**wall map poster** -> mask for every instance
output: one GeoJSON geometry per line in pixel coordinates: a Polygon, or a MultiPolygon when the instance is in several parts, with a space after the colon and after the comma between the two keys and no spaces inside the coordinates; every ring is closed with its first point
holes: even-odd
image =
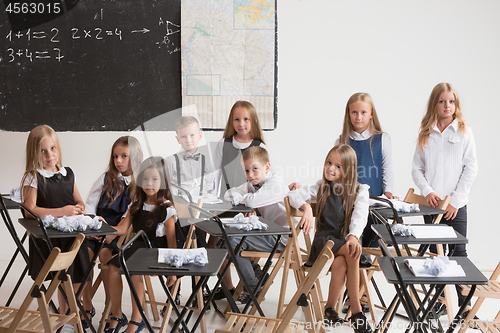
{"type": "Polygon", "coordinates": [[[238,100],[247,100],[254,104],[262,126],[266,129],[274,129],[276,125],[276,51],[277,47],[276,32],[276,0],[221,0],[217,1],[195,0],[183,0],[181,8],[182,52],[182,94],[183,114],[195,115],[199,118],[203,127],[220,129],[225,127],[231,106],[238,100]]]}

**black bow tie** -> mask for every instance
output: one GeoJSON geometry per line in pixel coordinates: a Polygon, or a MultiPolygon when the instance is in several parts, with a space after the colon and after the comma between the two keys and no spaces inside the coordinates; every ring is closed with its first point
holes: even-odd
{"type": "Polygon", "coordinates": [[[191,155],[187,153],[186,153],[183,158],[185,161],[191,159],[196,160],[194,161],[198,161],[200,157],[201,154],[199,153],[192,155],[191,155]]]}
{"type": "Polygon", "coordinates": [[[261,188],[261,184],[260,183],[256,185],[253,185],[253,186],[255,190],[259,190],[261,188]]]}

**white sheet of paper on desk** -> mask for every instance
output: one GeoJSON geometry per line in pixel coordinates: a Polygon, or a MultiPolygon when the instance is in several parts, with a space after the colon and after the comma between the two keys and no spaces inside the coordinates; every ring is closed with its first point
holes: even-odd
{"type": "Polygon", "coordinates": [[[417,259],[405,259],[405,263],[416,277],[435,277],[433,278],[440,277],[465,277],[466,275],[462,267],[454,260],[450,260],[450,265],[447,270],[438,276],[427,273],[427,268],[424,267],[425,262],[425,258],[421,258],[417,259]]]}
{"type": "Polygon", "coordinates": [[[439,225],[428,225],[430,226],[422,225],[412,225],[411,228],[413,236],[418,239],[419,238],[458,238],[454,230],[451,226],[439,225]]]}

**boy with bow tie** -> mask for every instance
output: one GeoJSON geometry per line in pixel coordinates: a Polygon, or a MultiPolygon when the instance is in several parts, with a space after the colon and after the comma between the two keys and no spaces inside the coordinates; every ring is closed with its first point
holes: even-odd
{"type": "MultiPolygon", "coordinates": [[[[176,138],[181,147],[180,151],[173,155],[166,158],[167,170],[171,183],[184,189],[191,194],[192,198],[200,197],[212,192],[214,188],[214,183],[212,171],[213,169],[209,160],[205,155],[200,152],[198,145],[203,136],[198,120],[194,117],[190,116],[183,116],[177,120],[175,125],[176,131],[176,138]]],[[[173,195],[178,195],[186,198],[185,194],[177,190],[173,190],[173,195]]]]}

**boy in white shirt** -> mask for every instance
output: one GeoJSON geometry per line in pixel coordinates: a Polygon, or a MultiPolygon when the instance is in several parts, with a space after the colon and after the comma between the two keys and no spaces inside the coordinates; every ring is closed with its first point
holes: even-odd
{"type": "MultiPolygon", "coordinates": [[[[258,210],[262,217],[287,228],[288,224],[286,212],[284,205],[284,199],[290,190],[281,177],[272,172],[267,150],[258,146],[247,148],[243,154],[243,161],[245,174],[248,181],[238,187],[232,188],[225,193],[224,199],[230,201],[234,204],[241,204],[258,210]]],[[[245,243],[241,246],[241,251],[255,251],[270,252],[276,244],[278,237],[271,234],[271,236],[257,236],[247,237],[245,243]]],[[[242,273],[247,277],[249,284],[253,289],[257,284],[258,280],[252,267],[251,261],[247,258],[242,257],[238,254],[235,259],[238,263],[242,273]]],[[[246,304],[250,299],[248,293],[244,291],[239,297],[237,303],[242,304],[246,304]]],[[[234,249],[240,241],[242,237],[229,237],[230,246],[234,249]]],[[[234,289],[229,270],[224,278],[229,289],[234,289]]],[[[279,253],[284,250],[287,239],[284,235],[278,247],[279,253]]]]}
{"type": "MultiPolygon", "coordinates": [[[[200,197],[212,192],[214,188],[214,184],[212,172],[213,169],[209,160],[205,155],[200,152],[198,145],[201,140],[203,135],[198,121],[195,117],[189,116],[183,116],[177,120],[175,125],[177,137],[176,138],[181,147],[180,151],[173,155],[166,158],[167,170],[171,183],[184,189],[190,193],[192,197],[200,197]]],[[[178,190],[173,190],[173,195],[178,195],[186,198],[185,194],[178,190]]]]}

